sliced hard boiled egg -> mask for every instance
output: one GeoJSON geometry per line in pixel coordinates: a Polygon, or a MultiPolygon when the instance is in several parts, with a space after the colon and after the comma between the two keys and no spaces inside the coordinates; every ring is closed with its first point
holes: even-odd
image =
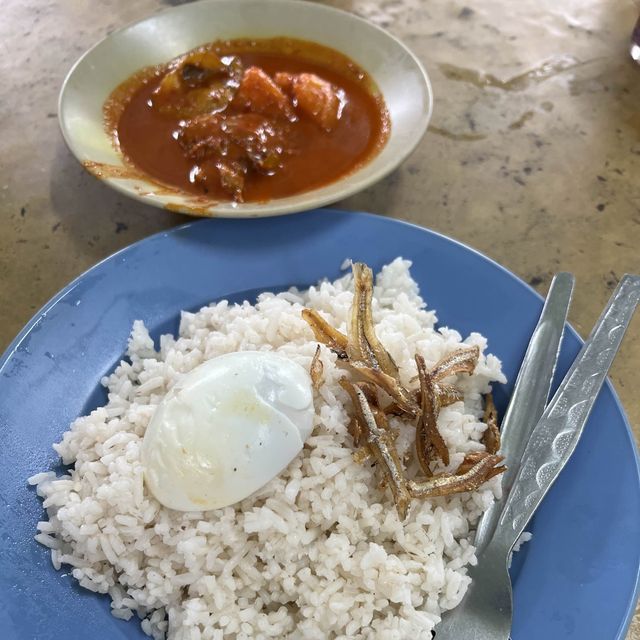
{"type": "Polygon", "coordinates": [[[232,353],[215,358],[195,368],[175,385],[159,405],[146,431],[142,447],[142,458],[146,485],[163,506],[182,511],[207,510],[231,505],[249,496],[279,474],[302,449],[305,440],[312,432],[314,415],[312,385],[309,373],[300,365],[283,356],[270,352],[245,351],[232,353]]]}

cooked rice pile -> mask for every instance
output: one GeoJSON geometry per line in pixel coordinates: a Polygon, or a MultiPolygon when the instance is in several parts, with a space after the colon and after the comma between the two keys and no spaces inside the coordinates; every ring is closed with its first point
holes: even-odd
{"type": "MultiPolygon", "coordinates": [[[[109,391],[108,404],[75,421],[54,448],[73,469],[59,478],[52,471],[32,477],[50,518],[38,524],[37,540],[51,549],[53,566],[71,565],[74,577],[87,589],[110,595],[113,615],[125,619],[138,614],[144,631],[156,639],[271,638],[342,638],[428,639],[442,612],[458,604],[470,582],[464,567],[475,559],[470,533],[481,512],[491,504],[500,482],[497,477],[475,493],[414,503],[406,522],[400,523],[389,491],[380,488],[372,467],[355,464],[347,428],[351,406],[338,381],[343,374],[331,352],[323,347],[324,382],[315,399],[316,427],[301,453],[284,472],[257,493],[233,507],[207,512],[180,513],[163,508],[144,487],[140,451],[145,429],[162,397],[182,375],[206,360],[232,351],[254,349],[275,350],[309,368],[317,344],[300,311],[305,305],[318,310],[333,325],[345,331],[352,298],[352,275],[304,291],[261,295],[256,305],[219,302],[194,313],[183,313],[178,337],[161,336],[158,352],[141,321],[134,323],[126,357],[103,383],[109,391]]],[[[475,333],[463,340],[454,329],[435,329],[436,314],[427,310],[409,273],[410,262],[397,259],[379,273],[374,294],[374,318],[378,335],[399,366],[404,384],[416,375],[414,353],[421,353],[429,366],[461,344],[486,347],[485,338],[475,333]]],[[[504,382],[499,359],[483,353],[473,375],[458,378],[466,399],[442,410],[438,426],[452,454],[449,471],[459,466],[465,452],[482,450],[482,396],[494,381],[504,382]]],[[[413,439],[413,427],[403,427],[398,449],[405,452],[413,439]]]]}

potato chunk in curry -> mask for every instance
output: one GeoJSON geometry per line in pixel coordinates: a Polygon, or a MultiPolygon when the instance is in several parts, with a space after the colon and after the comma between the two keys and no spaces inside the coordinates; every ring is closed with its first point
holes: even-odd
{"type": "Polygon", "coordinates": [[[161,112],[187,118],[201,114],[221,111],[226,108],[234,96],[243,73],[243,64],[237,56],[220,57],[208,50],[196,50],[179,58],[171,65],[171,69],[162,79],[152,96],[152,106],[161,112]]]}

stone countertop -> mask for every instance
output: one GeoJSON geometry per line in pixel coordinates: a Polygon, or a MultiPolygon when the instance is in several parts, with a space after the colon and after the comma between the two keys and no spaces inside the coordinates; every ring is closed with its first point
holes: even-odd
{"type": "MultiPolygon", "coordinates": [[[[521,0],[490,0],[466,5],[462,0],[335,0],[330,4],[358,13],[402,38],[423,61],[432,78],[436,104],[431,126],[415,152],[398,170],[377,185],[339,204],[343,208],[366,210],[413,222],[459,239],[497,260],[544,294],[556,271],[569,270],[577,276],[577,287],[570,317],[575,328],[585,337],[622,273],[640,270],[640,68],[628,58],[628,39],[639,11],[630,0],[521,0]]],[[[63,78],[79,54],[114,29],[180,2],[176,0],[104,0],[98,4],[74,0],[7,0],[0,23],[0,131],[0,350],[4,349],[33,313],[66,283],[104,257],[138,239],[184,222],[189,218],[137,203],[117,194],[86,173],[68,151],[57,128],[57,96],[63,78]]],[[[640,438],[640,407],[636,398],[640,352],[640,313],[628,333],[611,375],[636,434],[640,438]]],[[[628,638],[640,640],[640,618],[637,614],[628,638]]]]}

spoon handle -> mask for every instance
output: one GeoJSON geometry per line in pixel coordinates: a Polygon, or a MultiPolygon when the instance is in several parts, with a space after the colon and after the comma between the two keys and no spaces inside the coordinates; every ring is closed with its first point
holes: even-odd
{"type": "Polygon", "coordinates": [[[517,540],[549,489],[569,459],[576,447],[590,413],[640,298],[640,276],[625,275],[614,292],[597,323],[533,431],[523,455],[522,464],[506,503],[490,546],[495,543],[510,549],[517,540]]]}
{"type": "Polygon", "coordinates": [[[563,333],[574,285],[574,276],[569,273],[564,272],[556,274],[552,282],[540,318],[532,335],[516,380],[509,404],[501,425],[502,452],[508,465],[502,481],[503,495],[485,513],[479,521],[475,541],[475,545],[480,552],[491,538],[494,532],[521,464],[523,453],[533,429],[542,415],[548,400],[561,345],[563,333]]]}

